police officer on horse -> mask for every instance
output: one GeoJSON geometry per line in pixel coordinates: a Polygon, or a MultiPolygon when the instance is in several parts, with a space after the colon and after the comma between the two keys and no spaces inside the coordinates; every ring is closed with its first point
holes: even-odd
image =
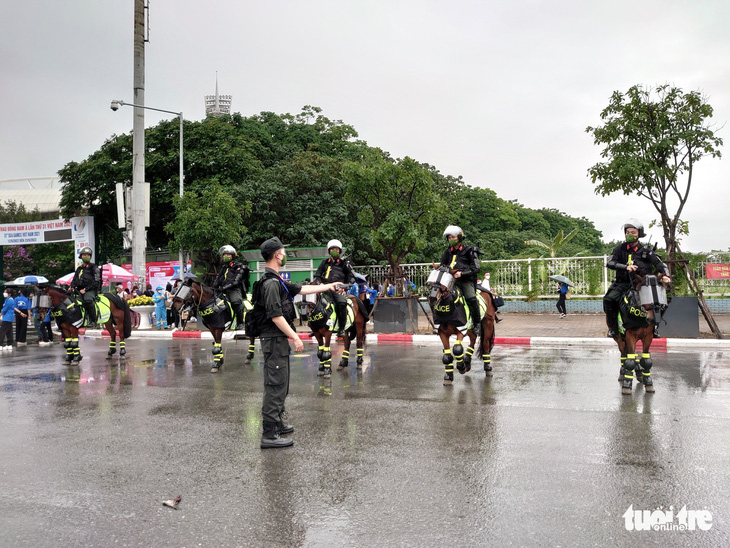
{"type": "Polygon", "coordinates": [[[237,255],[235,248],[230,245],[225,245],[219,249],[219,254],[222,258],[222,264],[212,288],[225,294],[232,307],[236,317],[237,329],[243,329],[243,302],[248,289],[250,269],[234,259],[237,255]]]}
{"type": "MultiPolygon", "coordinates": [[[[315,282],[322,283],[326,283],[339,282],[349,284],[355,283],[355,275],[348,261],[342,257],[343,246],[339,240],[333,239],[328,242],[327,246],[330,257],[321,263],[314,277],[315,282]]],[[[338,335],[343,337],[345,324],[347,319],[347,300],[345,291],[341,289],[337,291],[330,290],[325,293],[334,301],[338,330],[338,335]]]]}
{"type": "Polygon", "coordinates": [[[477,249],[464,243],[464,233],[460,227],[450,224],[445,230],[443,234],[448,243],[441,260],[441,265],[449,268],[449,272],[454,276],[454,284],[460,291],[469,307],[472,320],[472,328],[476,336],[481,335],[481,316],[476,295],[476,283],[479,270],[478,253],[477,249]]]}
{"type": "Polygon", "coordinates": [[[631,218],[622,227],[626,240],[615,247],[606,265],[610,269],[616,270],[616,277],[603,299],[603,306],[609,331],[608,336],[615,339],[619,331],[618,324],[619,302],[621,298],[632,286],[631,273],[636,272],[642,275],[650,273],[654,270],[667,276],[665,283],[671,283],[666,267],[660,258],[650,249],[639,242],[640,238],[645,237],[644,226],[639,220],[631,218]]]}
{"type": "Polygon", "coordinates": [[[101,272],[95,263],[91,262],[92,251],[90,247],[83,247],[79,252],[79,257],[83,263],[76,270],[72,281],[70,285],[71,289],[78,291],[82,295],[83,305],[87,313],[87,325],[94,326],[97,322],[97,317],[95,303],[96,298],[101,285],[101,272]]]}

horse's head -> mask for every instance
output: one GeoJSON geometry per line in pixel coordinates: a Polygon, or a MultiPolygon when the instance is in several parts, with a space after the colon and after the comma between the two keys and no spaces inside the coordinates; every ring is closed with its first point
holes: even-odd
{"type": "Polygon", "coordinates": [[[429,303],[432,305],[439,302],[443,298],[448,297],[451,293],[454,283],[454,278],[448,271],[448,267],[443,267],[433,270],[426,281],[426,285],[430,287],[429,298],[429,303]]]}
{"type": "Polygon", "coordinates": [[[171,307],[178,312],[182,307],[187,305],[196,296],[193,287],[193,280],[189,278],[184,281],[185,282],[176,288],[172,295],[172,302],[171,307]]]}
{"type": "Polygon", "coordinates": [[[71,297],[72,293],[64,287],[51,284],[44,284],[38,287],[42,290],[42,295],[50,297],[51,305],[53,307],[71,297]]]}

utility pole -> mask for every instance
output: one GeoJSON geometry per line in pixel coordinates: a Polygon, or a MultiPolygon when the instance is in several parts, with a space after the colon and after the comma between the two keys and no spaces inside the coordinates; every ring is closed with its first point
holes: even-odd
{"type": "MultiPolygon", "coordinates": [[[[146,273],[146,242],[145,209],[145,133],[144,108],[134,108],[133,115],[133,166],[132,189],[132,232],[131,236],[132,250],[132,265],[133,273],[138,276],[143,287],[146,273]]],[[[134,74],[133,103],[144,107],[145,73],[145,0],[135,0],[134,27],[134,74]]]]}

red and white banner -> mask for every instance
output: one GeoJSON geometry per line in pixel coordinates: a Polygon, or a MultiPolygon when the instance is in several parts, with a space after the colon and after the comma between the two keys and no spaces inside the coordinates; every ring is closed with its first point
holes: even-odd
{"type": "MultiPolygon", "coordinates": [[[[180,278],[179,269],[180,261],[160,261],[156,262],[146,262],[146,277],[145,284],[151,284],[153,292],[159,286],[165,287],[170,280],[175,277],[180,278]]],[[[123,267],[131,271],[133,265],[124,263],[123,267]]],[[[185,268],[189,270],[189,262],[185,268]]],[[[145,286],[140,289],[144,290],[145,286]]]]}
{"type": "Polygon", "coordinates": [[[730,264],[715,264],[705,263],[706,279],[730,279],[730,264]]]}

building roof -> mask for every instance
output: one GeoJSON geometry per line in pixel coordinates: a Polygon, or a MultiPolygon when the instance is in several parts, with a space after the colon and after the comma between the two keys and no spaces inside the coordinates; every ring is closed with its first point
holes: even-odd
{"type": "Polygon", "coordinates": [[[33,211],[37,207],[40,212],[45,213],[56,212],[60,211],[61,189],[35,189],[9,190],[3,189],[0,193],[0,204],[5,205],[6,202],[13,201],[24,206],[27,211],[33,211]]]}

